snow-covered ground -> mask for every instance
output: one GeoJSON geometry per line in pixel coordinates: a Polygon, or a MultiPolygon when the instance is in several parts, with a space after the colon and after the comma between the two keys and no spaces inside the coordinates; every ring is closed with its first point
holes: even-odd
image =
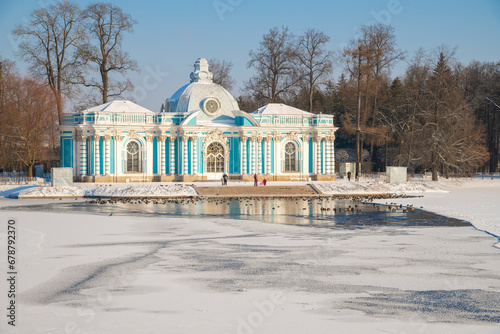
{"type": "MultiPolygon", "coordinates": [[[[410,204],[427,210],[470,221],[480,230],[469,227],[411,227],[393,226],[347,230],[304,227],[227,219],[190,217],[178,218],[80,214],[15,210],[4,211],[7,206],[55,203],[52,199],[34,199],[18,200],[0,197],[1,249],[5,249],[7,217],[15,219],[18,234],[17,245],[17,328],[6,325],[6,310],[1,314],[0,333],[333,333],[500,333],[500,249],[492,247],[498,240],[500,221],[500,180],[485,180],[417,182],[401,186],[382,186],[374,182],[349,183],[342,181],[315,184],[332,193],[402,192],[423,197],[386,200],[393,203],[410,204]]],[[[2,278],[0,285],[0,305],[6,305],[7,282],[2,278]]],[[[0,186],[1,197],[23,189],[16,186],[0,186]]],[[[5,253],[0,253],[0,267],[6,268],[5,253]]],[[[98,191],[91,184],[79,188],[84,191],[98,191]]],[[[82,199],[64,199],[56,203],[74,203],[82,199]]],[[[151,184],[133,185],[142,191],[151,184]]],[[[120,185],[124,190],[131,185],[120,185]]]]}
{"type": "Polygon", "coordinates": [[[9,191],[9,195],[13,195],[22,198],[64,197],[139,197],[150,196],[161,197],[184,196],[192,196],[196,195],[196,191],[189,184],[175,183],[137,183],[133,184],[125,183],[101,184],[85,183],[78,183],[72,187],[66,186],[62,187],[40,186],[35,186],[27,187],[17,190],[16,186],[0,186],[0,193],[4,189],[5,192],[9,191]]]}

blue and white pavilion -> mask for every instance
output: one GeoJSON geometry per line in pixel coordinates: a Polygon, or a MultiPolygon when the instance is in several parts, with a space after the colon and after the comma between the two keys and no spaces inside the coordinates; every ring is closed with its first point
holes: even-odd
{"type": "Polygon", "coordinates": [[[73,167],[75,180],[87,182],[164,181],[189,181],[213,179],[219,180],[224,172],[232,179],[253,180],[253,175],[258,174],[261,180],[264,174],[268,180],[329,180],[335,178],[334,161],[334,141],[336,128],[333,121],[333,115],[318,115],[281,104],[269,104],[251,113],[241,111],[234,97],[226,89],[212,82],[212,75],[204,58],[199,58],[195,63],[190,83],[182,87],[168,99],[162,112],[151,111],[129,101],[117,100],[75,113],[65,113],[60,129],[61,141],[61,167],[73,167]]]}

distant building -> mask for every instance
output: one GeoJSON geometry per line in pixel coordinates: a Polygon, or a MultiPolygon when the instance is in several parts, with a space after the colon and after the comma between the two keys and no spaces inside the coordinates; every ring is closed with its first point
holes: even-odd
{"type": "Polygon", "coordinates": [[[160,181],[189,181],[213,179],[218,181],[225,172],[233,179],[253,180],[253,174],[266,175],[267,180],[295,180],[299,179],[328,180],[335,178],[334,153],[335,128],[333,115],[317,115],[282,104],[268,104],[250,114],[240,110],[235,98],[225,89],[212,81],[212,75],[204,58],[199,58],[195,63],[190,83],[182,87],[166,101],[165,110],[161,112],[151,111],[129,101],[117,100],[85,110],[73,113],[65,113],[60,127],[61,141],[61,167],[73,167],[75,180],[89,182],[160,181]]]}

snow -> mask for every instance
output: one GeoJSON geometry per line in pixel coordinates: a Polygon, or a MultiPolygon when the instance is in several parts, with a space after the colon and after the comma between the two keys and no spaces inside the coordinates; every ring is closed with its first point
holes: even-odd
{"type": "Polygon", "coordinates": [[[156,112],[154,112],[136,104],[133,102],[126,100],[113,100],[113,101],[100,105],[90,108],[85,110],[85,112],[103,112],[124,113],[146,113],[151,114],[156,112]]]}
{"type": "Polygon", "coordinates": [[[196,196],[197,194],[195,190],[190,185],[182,184],[163,184],[157,185],[153,184],[137,184],[125,186],[123,184],[115,185],[103,185],[89,186],[84,188],[85,196],[90,197],[142,197],[146,196],[155,197],[168,197],[191,196],[196,196]]]}
{"type": "Polygon", "coordinates": [[[119,183],[113,184],[76,184],[72,187],[31,187],[17,191],[11,191],[9,195],[17,196],[20,198],[41,198],[46,197],[50,198],[55,197],[121,197],[169,197],[194,196],[198,195],[191,185],[176,183],[165,183],[161,184],[155,183],[139,183],[133,184],[119,183]]]}
{"type": "Polygon", "coordinates": [[[251,113],[253,114],[272,115],[302,115],[306,116],[309,115],[313,115],[312,113],[295,108],[284,104],[274,103],[270,103],[266,105],[251,113]]]}
{"type": "MultiPolygon", "coordinates": [[[[53,203],[46,199],[17,200],[6,197],[13,193],[50,187],[0,186],[0,218],[15,218],[18,234],[18,321],[15,329],[7,325],[5,319],[0,322],[1,333],[199,333],[325,333],[329,332],[350,333],[500,333],[498,302],[500,295],[500,249],[491,246],[498,242],[500,218],[500,180],[471,180],[413,181],[404,185],[381,184],[373,180],[349,183],[345,181],[315,182],[317,186],[332,193],[400,192],[424,197],[381,200],[422,207],[426,210],[470,221],[475,227],[389,227],[346,230],[304,227],[217,218],[184,217],[180,218],[56,213],[4,209],[8,206],[53,203]]],[[[71,188],[90,194],[172,194],[189,193],[192,188],[182,184],[171,184],[170,190],[164,190],[165,184],[79,184],[71,188]]],[[[277,182],[270,185],[307,184],[303,182],[277,182]]],[[[0,291],[7,291],[5,279],[0,281],[0,291]]],[[[6,237],[5,228],[0,231],[2,245],[6,237]]],[[[1,255],[0,266],[5,269],[5,256],[1,255]]],[[[7,302],[6,295],[2,293],[2,306],[7,302]]],[[[76,202],[62,199],[62,203],[76,202]]]]}
{"type": "Polygon", "coordinates": [[[448,192],[442,189],[440,185],[427,182],[411,182],[404,184],[391,184],[374,181],[362,182],[355,182],[336,181],[332,182],[315,182],[316,187],[324,194],[385,194],[389,193],[404,194],[412,194],[434,192],[448,192]]]}

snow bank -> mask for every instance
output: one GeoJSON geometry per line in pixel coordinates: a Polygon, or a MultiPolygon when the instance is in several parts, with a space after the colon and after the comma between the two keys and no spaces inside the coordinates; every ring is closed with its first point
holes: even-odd
{"type": "Polygon", "coordinates": [[[85,192],[81,189],[74,187],[63,186],[65,187],[34,187],[22,190],[17,194],[18,198],[30,198],[51,197],[83,197],[85,192]]]}
{"type": "Polygon", "coordinates": [[[85,196],[88,197],[156,197],[179,196],[196,196],[197,194],[191,185],[183,184],[161,184],[157,185],[147,184],[145,185],[129,185],[124,187],[119,185],[97,185],[94,187],[85,190],[85,196]]]}
{"type": "Polygon", "coordinates": [[[179,184],[139,184],[135,185],[121,184],[115,184],[111,185],[105,184],[91,184],[89,185],[78,185],[71,187],[34,187],[22,190],[17,194],[13,194],[20,198],[66,197],[164,197],[187,196],[196,196],[197,194],[191,185],[179,184]]]}
{"type": "Polygon", "coordinates": [[[319,190],[325,194],[372,194],[395,193],[399,194],[406,193],[410,193],[447,192],[438,184],[434,184],[427,182],[409,182],[405,184],[392,184],[376,182],[357,182],[335,181],[330,182],[315,182],[314,184],[319,190]]]}

